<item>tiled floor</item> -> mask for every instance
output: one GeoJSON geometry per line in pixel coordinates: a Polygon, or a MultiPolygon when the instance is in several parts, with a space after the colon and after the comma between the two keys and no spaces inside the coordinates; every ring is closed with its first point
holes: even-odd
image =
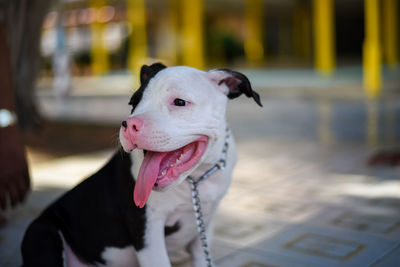
{"type": "MultiPolygon", "coordinates": [[[[368,175],[369,171],[359,159],[368,153],[361,147],[328,147],[317,145],[313,142],[275,142],[265,141],[261,144],[240,142],[238,146],[240,157],[231,188],[221,204],[216,221],[213,256],[218,266],[256,267],[261,266],[395,266],[400,257],[400,180],[383,179],[379,176],[368,175]],[[342,161],[340,157],[346,157],[345,172],[341,172],[342,161]],[[358,157],[348,157],[342,152],[353,150],[352,156],[358,154],[358,157]]],[[[34,190],[25,206],[9,213],[10,224],[4,229],[0,230],[0,266],[18,266],[20,259],[19,245],[23,232],[29,221],[41,211],[43,207],[62,192],[76,183],[83,177],[95,170],[111,155],[112,150],[95,153],[57,159],[33,164],[32,170],[34,190]],[[55,181],[54,173],[58,174],[55,181]]],[[[400,177],[400,169],[392,168],[382,168],[382,172],[400,177]]]]}
{"type": "MultiPolygon", "coordinates": [[[[242,157],[231,189],[222,203],[216,226],[216,240],[237,246],[238,250],[217,260],[219,266],[373,266],[394,266],[395,258],[399,259],[400,241],[400,216],[398,204],[400,200],[400,179],[382,180],[383,176],[372,176],[360,160],[367,152],[362,148],[342,146],[328,147],[306,142],[291,144],[275,141],[270,143],[266,141],[259,145],[258,150],[264,153],[263,161],[258,155],[253,155],[254,145],[239,144],[242,157]],[[260,166],[251,168],[255,172],[246,178],[241,166],[253,161],[260,166]],[[353,150],[350,155],[343,152],[353,150]],[[302,157],[302,153],[307,153],[308,157],[302,157]],[[277,151],[280,159],[275,157],[277,151]]],[[[400,177],[400,169],[388,169],[382,168],[382,172],[393,177],[400,177]]]]}

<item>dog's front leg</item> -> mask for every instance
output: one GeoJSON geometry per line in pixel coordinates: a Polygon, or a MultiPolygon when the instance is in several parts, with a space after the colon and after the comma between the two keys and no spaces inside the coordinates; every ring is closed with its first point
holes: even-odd
{"type": "Polygon", "coordinates": [[[137,252],[138,259],[141,267],[171,267],[171,265],[167,252],[165,243],[164,230],[165,219],[155,217],[150,210],[148,216],[149,218],[147,222],[145,234],[144,239],[144,248],[143,248],[137,252]]]}
{"type": "MultiPolygon", "coordinates": [[[[188,248],[189,252],[191,255],[192,259],[193,267],[207,267],[208,265],[207,261],[206,261],[204,252],[201,240],[200,239],[199,235],[197,235],[195,239],[190,243],[188,248]]],[[[216,207],[212,212],[211,219],[208,224],[207,222],[206,224],[205,233],[207,238],[208,252],[211,253],[211,246],[213,239],[214,220],[216,212],[216,207]]],[[[208,256],[212,259],[212,255],[208,256]]],[[[213,266],[216,266],[213,264],[212,262],[213,266]]]]}

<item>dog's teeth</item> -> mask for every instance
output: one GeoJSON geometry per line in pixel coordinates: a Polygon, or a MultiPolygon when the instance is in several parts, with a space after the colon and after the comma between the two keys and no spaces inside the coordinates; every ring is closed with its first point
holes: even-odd
{"type": "Polygon", "coordinates": [[[175,164],[171,164],[174,165],[170,167],[172,167],[176,165],[177,164],[179,164],[182,159],[184,155],[182,152],[179,157],[179,158],[176,159],[175,164]]]}
{"type": "Polygon", "coordinates": [[[159,174],[157,178],[162,178],[164,175],[165,177],[165,175],[167,171],[168,170],[163,170],[161,174],[159,174]]]}
{"type": "Polygon", "coordinates": [[[174,164],[170,164],[170,167],[174,167],[175,165],[174,164]]]}

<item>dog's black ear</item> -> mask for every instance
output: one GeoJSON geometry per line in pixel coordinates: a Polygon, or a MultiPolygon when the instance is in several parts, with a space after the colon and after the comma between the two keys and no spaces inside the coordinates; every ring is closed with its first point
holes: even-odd
{"type": "Polygon", "coordinates": [[[253,90],[249,81],[247,77],[241,73],[227,69],[215,69],[208,72],[212,80],[220,86],[224,84],[230,91],[226,92],[228,99],[233,99],[238,97],[243,94],[250,98],[251,96],[257,104],[262,107],[262,105],[259,94],[253,90]]]}
{"type": "Polygon", "coordinates": [[[143,96],[143,93],[149,82],[151,78],[152,78],[160,71],[165,68],[166,68],[166,66],[160,63],[155,63],[149,66],[145,65],[142,66],[140,74],[140,80],[141,84],[139,88],[133,95],[130,100],[129,104],[130,106],[131,104],[132,108],[131,114],[134,110],[141,100],[143,96]]]}
{"type": "Polygon", "coordinates": [[[166,68],[166,66],[160,63],[155,63],[149,66],[145,65],[142,66],[140,73],[140,81],[142,85],[145,84],[147,84],[151,78],[155,76],[158,72],[165,68],[166,68]]]}

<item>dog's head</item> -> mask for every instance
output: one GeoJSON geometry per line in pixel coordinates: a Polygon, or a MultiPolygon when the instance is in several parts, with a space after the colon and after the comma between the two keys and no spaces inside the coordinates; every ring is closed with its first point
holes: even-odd
{"type": "Polygon", "coordinates": [[[134,198],[136,205],[140,207],[144,206],[152,190],[162,190],[171,185],[180,183],[198,166],[202,163],[216,163],[206,161],[214,158],[216,153],[214,148],[219,136],[224,136],[225,126],[225,114],[227,99],[235,98],[243,94],[254,99],[261,106],[259,95],[253,91],[248,80],[243,74],[225,69],[218,69],[205,72],[193,68],[180,66],[174,67],[166,67],[159,63],[148,66],[143,66],[140,73],[141,86],[133,95],[129,103],[132,107],[132,113],[122,124],[120,131],[120,141],[124,150],[130,152],[135,149],[140,149],[144,151],[144,156],[135,185],[134,198]]]}

